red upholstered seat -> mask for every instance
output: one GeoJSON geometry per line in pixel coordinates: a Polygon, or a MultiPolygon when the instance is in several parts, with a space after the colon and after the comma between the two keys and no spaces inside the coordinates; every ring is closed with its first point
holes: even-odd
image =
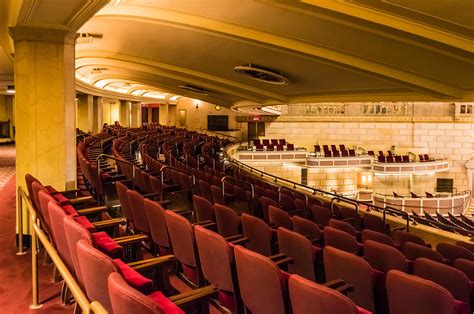
{"type": "Polygon", "coordinates": [[[294,259],[294,262],[288,265],[288,273],[297,274],[312,281],[316,281],[318,270],[318,263],[322,260],[321,249],[313,245],[309,239],[299,233],[280,227],[278,229],[278,236],[279,252],[283,253],[289,257],[294,259]]]}
{"type": "Polygon", "coordinates": [[[355,237],[357,236],[357,230],[350,224],[344,221],[336,219],[330,219],[329,222],[329,226],[336,229],[346,232],[351,235],[355,237]]]}
{"type": "Polygon", "coordinates": [[[272,255],[272,230],[268,226],[266,222],[256,217],[246,214],[242,214],[241,219],[242,223],[243,235],[250,240],[245,246],[249,249],[265,256],[269,256],[272,255]]]}
{"type": "Polygon", "coordinates": [[[283,227],[287,229],[292,230],[293,228],[293,223],[292,219],[288,213],[288,212],[272,205],[271,204],[268,208],[269,214],[269,223],[276,225],[278,227],[283,227]]]}
{"type": "Polygon", "coordinates": [[[311,209],[313,220],[314,222],[323,227],[329,225],[329,221],[332,217],[332,213],[331,213],[330,209],[320,205],[313,205],[312,207],[311,205],[311,209]]]}
{"type": "Polygon", "coordinates": [[[409,275],[399,271],[391,270],[387,276],[386,283],[389,306],[391,314],[404,314],[408,313],[427,314],[465,314],[469,313],[469,309],[466,303],[458,301],[443,287],[429,280],[423,279],[413,275],[409,275]]]}
{"type": "Polygon", "coordinates": [[[443,262],[443,257],[437,252],[423,245],[416,244],[412,242],[405,242],[402,247],[402,251],[405,256],[406,256],[408,260],[414,261],[418,258],[422,257],[430,259],[439,262],[443,262]]]}
{"type": "Polygon", "coordinates": [[[215,216],[214,209],[211,203],[205,198],[197,195],[193,195],[193,206],[195,214],[196,220],[197,222],[202,221],[206,221],[208,220],[213,221],[215,220],[215,216]]]}
{"type": "Polygon", "coordinates": [[[82,225],[84,227],[91,233],[96,232],[96,228],[94,226],[87,218],[88,217],[82,216],[73,216],[75,221],[82,225]]]}
{"type": "Polygon", "coordinates": [[[469,250],[468,249],[461,246],[448,243],[440,242],[442,243],[438,243],[436,247],[436,251],[438,252],[446,259],[452,264],[453,264],[456,259],[461,258],[469,260],[474,261],[474,254],[469,250]]]}
{"type": "Polygon", "coordinates": [[[295,314],[311,313],[326,314],[342,313],[347,314],[370,314],[371,312],[362,308],[357,306],[352,300],[340,293],[332,289],[315,283],[297,275],[291,275],[288,281],[288,286],[293,312],[295,314]]]}
{"type": "Polygon", "coordinates": [[[165,215],[165,210],[159,203],[149,199],[145,199],[144,202],[145,210],[146,214],[149,224],[151,236],[154,243],[158,248],[160,255],[165,255],[171,253],[171,244],[169,238],[166,222],[165,215]]]}
{"type": "Polygon", "coordinates": [[[364,257],[370,264],[374,268],[385,273],[393,269],[405,272],[409,271],[408,270],[408,262],[403,254],[399,250],[392,246],[370,240],[367,240],[364,244],[364,257]]]}
{"type": "Polygon", "coordinates": [[[139,291],[144,294],[149,294],[153,292],[153,281],[145,277],[133,269],[121,260],[119,259],[114,259],[115,264],[117,265],[120,270],[120,272],[128,284],[139,291]]]}
{"type": "Polygon", "coordinates": [[[364,229],[361,234],[361,239],[363,244],[364,243],[369,240],[375,241],[387,245],[394,247],[395,247],[395,245],[394,241],[390,237],[383,233],[381,233],[367,229],[364,229]]]}
{"type": "Polygon", "coordinates": [[[234,249],[235,259],[241,296],[244,304],[253,313],[280,314],[285,314],[289,306],[285,297],[287,288],[286,277],[274,263],[268,258],[245,248],[237,245],[234,249]]]}
{"type": "Polygon", "coordinates": [[[69,215],[78,216],[78,214],[75,208],[71,205],[61,205],[61,206],[65,212],[69,215]]]}
{"type": "Polygon", "coordinates": [[[469,280],[474,281],[474,261],[467,260],[465,259],[459,258],[454,261],[454,267],[462,271],[469,279],[469,280]]]}
{"type": "Polygon", "coordinates": [[[103,232],[96,232],[92,234],[92,236],[93,240],[98,249],[107,255],[112,258],[122,258],[123,256],[123,247],[116,243],[107,233],[103,232]]]}
{"type": "Polygon", "coordinates": [[[219,301],[227,308],[235,314],[237,308],[242,309],[241,302],[236,293],[238,288],[232,274],[233,263],[234,261],[232,250],[226,240],[220,235],[201,226],[195,226],[195,236],[201,265],[204,277],[211,284],[217,287],[220,291],[219,296],[219,301]]]}
{"type": "MultiPolygon", "coordinates": [[[[362,307],[371,311],[375,311],[375,304],[374,291],[375,287],[381,285],[382,273],[372,268],[366,260],[353,254],[328,246],[326,246],[323,251],[325,271],[327,281],[341,279],[355,287],[354,291],[348,293],[348,297],[352,299],[357,305],[362,307]]],[[[378,301],[383,302],[383,300],[379,300],[378,301]]]]}
{"type": "MultiPolygon", "coordinates": [[[[157,291],[147,296],[152,300],[160,307],[163,312],[163,314],[184,314],[185,312],[167,298],[162,292],[158,291],[157,291]]],[[[152,312],[156,314],[156,311],[152,312]]]]}
{"type": "Polygon", "coordinates": [[[239,230],[241,225],[241,219],[233,209],[223,205],[218,204],[214,204],[215,217],[216,219],[218,233],[225,237],[229,237],[241,234],[239,230]]]}
{"type": "Polygon", "coordinates": [[[360,254],[362,247],[362,245],[358,243],[355,237],[348,233],[331,227],[326,227],[323,232],[324,236],[325,245],[334,247],[347,252],[354,254],[360,254]]]}

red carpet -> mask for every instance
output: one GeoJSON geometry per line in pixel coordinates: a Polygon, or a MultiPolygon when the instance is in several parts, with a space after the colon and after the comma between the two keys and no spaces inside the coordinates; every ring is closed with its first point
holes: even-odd
{"type": "Polygon", "coordinates": [[[60,304],[59,294],[61,285],[52,282],[52,265],[43,265],[43,259],[40,258],[39,268],[40,278],[40,302],[44,303],[40,309],[36,310],[30,310],[29,307],[32,301],[31,292],[31,256],[30,252],[22,256],[16,256],[17,250],[15,244],[15,207],[16,197],[15,176],[0,191],[0,247],[1,251],[0,258],[0,313],[16,314],[25,313],[73,313],[73,306],[64,306],[60,304]]]}

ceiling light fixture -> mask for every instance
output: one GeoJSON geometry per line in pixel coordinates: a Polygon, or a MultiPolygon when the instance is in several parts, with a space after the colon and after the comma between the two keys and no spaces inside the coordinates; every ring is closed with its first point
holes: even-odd
{"type": "Polygon", "coordinates": [[[289,79],[280,72],[276,71],[272,69],[250,63],[245,65],[241,65],[234,67],[234,71],[240,74],[248,76],[250,78],[258,81],[276,85],[286,85],[289,83],[289,79]]]}
{"type": "Polygon", "coordinates": [[[5,91],[9,94],[15,94],[15,87],[12,85],[8,85],[7,87],[7,91],[5,91]]]}

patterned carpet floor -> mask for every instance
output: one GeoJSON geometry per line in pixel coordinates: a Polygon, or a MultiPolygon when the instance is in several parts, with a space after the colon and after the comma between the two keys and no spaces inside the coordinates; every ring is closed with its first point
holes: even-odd
{"type": "Polygon", "coordinates": [[[16,151],[14,145],[0,145],[0,189],[4,187],[7,183],[15,174],[15,165],[16,151]]]}

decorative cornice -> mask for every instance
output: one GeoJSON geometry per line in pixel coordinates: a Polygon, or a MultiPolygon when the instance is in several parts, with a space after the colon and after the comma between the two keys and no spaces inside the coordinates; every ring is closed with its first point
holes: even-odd
{"type": "Polygon", "coordinates": [[[31,26],[16,26],[9,28],[9,32],[14,41],[31,41],[46,42],[66,44],[73,45],[75,44],[75,32],[68,29],[48,28],[39,27],[31,26]]]}
{"type": "Polygon", "coordinates": [[[110,0],[84,0],[80,6],[78,11],[74,12],[66,21],[66,25],[72,29],[77,30],[99,11],[102,8],[110,2],[110,0]]]}

